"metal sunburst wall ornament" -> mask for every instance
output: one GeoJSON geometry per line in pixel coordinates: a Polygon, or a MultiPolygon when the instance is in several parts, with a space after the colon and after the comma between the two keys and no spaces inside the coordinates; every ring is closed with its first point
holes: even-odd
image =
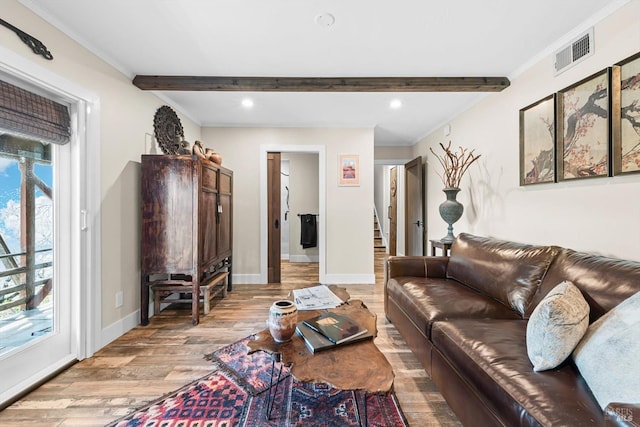
{"type": "Polygon", "coordinates": [[[184,140],[184,131],[181,123],[175,111],[168,106],[161,106],[156,112],[154,118],[154,130],[156,139],[163,153],[168,154],[183,154],[185,142],[188,145],[184,140]]]}

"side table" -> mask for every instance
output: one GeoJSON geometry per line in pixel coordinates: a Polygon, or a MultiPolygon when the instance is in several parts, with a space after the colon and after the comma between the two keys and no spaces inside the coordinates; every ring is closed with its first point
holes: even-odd
{"type": "MultiPolygon", "coordinates": [[[[364,415],[360,417],[357,399],[354,403],[360,425],[367,425],[366,393],[388,393],[392,391],[394,376],[393,369],[386,358],[374,343],[373,339],[346,345],[323,351],[314,355],[307,349],[303,339],[296,334],[288,342],[278,343],[273,340],[268,329],[256,333],[256,339],[248,343],[248,353],[262,350],[272,355],[272,380],[274,376],[275,361],[290,367],[291,375],[301,382],[325,382],[340,390],[363,390],[365,394],[363,409],[364,415]]],[[[342,306],[328,310],[351,316],[377,336],[376,317],[360,300],[352,300],[342,306]]],[[[299,311],[298,320],[305,320],[321,313],[321,311],[299,311]]],[[[281,373],[278,372],[275,384],[279,383],[281,373]]],[[[267,404],[267,418],[270,412],[267,404]]]]}
{"type": "Polygon", "coordinates": [[[450,251],[452,243],[444,243],[439,240],[430,240],[431,248],[431,254],[432,256],[436,256],[436,248],[438,248],[442,250],[442,255],[445,256],[449,256],[450,251]]]}

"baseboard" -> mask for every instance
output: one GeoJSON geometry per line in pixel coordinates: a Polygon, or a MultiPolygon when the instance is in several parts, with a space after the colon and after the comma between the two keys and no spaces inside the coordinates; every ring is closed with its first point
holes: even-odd
{"type": "Polygon", "coordinates": [[[319,255],[308,255],[304,254],[302,255],[290,255],[289,257],[289,261],[293,263],[298,262],[319,262],[319,255]]]}
{"type": "Polygon", "coordinates": [[[262,284],[261,278],[261,274],[235,274],[235,272],[232,276],[232,282],[235,286],[235,284],[262,284]]]}
{"type": "Polygon", "coordinates": [[[140,313],[138,309],[132,313],[102,329],[99,342],[101,343],[100,348],[105,346],[140,324],[140,313]]]}
{"type": "Polygon", "coordinates": [[[325,277],[325,283],[328,284],[375,284],[375,274],[327,274],[325,277]]]}
{"type": "MultiPolygon", "coordinates": [[[[326,274],[326,284],[375,284],[375,274],[326,274]]],[[[261,279],[261,274],[237,274],[233,273],[232,284],[265,284],[261,279]]]]}

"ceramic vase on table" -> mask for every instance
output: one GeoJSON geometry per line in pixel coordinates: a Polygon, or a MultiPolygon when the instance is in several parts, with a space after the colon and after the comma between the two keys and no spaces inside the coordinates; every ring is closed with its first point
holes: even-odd
{"type": "Polygon", "coordinates": [[[446,199],[439,207],[439,212],[441,217],[448,225],[448,232],[446,236],[441,239],[441,242],[446,243],[452,243],[455,239],[453,232],[453,224],[461,218],[464,208],[462,204],[456,200],[457,195],[461,188],[446,188],[442,190],[446,195],[446,199]]]}
{"type": "Polygon", "coordinates": [[[273,338],[277,342],[285,342],[289,341],[295,332],[298,315],[296,306],[292,301],[286,300],[280,300],[274,302],[270,308],[268,321],[267,322],[269,330],[273,338]]]}

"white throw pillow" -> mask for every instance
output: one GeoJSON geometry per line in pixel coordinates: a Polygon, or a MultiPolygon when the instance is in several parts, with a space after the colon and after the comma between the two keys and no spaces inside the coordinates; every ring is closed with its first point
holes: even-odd
{"type": "Polygon", "coordinates": [[[526,336],[527,353],[535,371],[541,371],[555,368],[567,359],[587,330],[589,321],[589,306],[578,288],[569,281],[563,281],[552,289],[538,305],[531,314],[527,327],[526,336]]]}
{"type": "Polygon", "coordinates": [[[588,331],[576,348],[572,356],[580,372],[603,410],[610,402],[635,403],[640,402],[640,291],[625,300],[589,326],[588,331]]]}

